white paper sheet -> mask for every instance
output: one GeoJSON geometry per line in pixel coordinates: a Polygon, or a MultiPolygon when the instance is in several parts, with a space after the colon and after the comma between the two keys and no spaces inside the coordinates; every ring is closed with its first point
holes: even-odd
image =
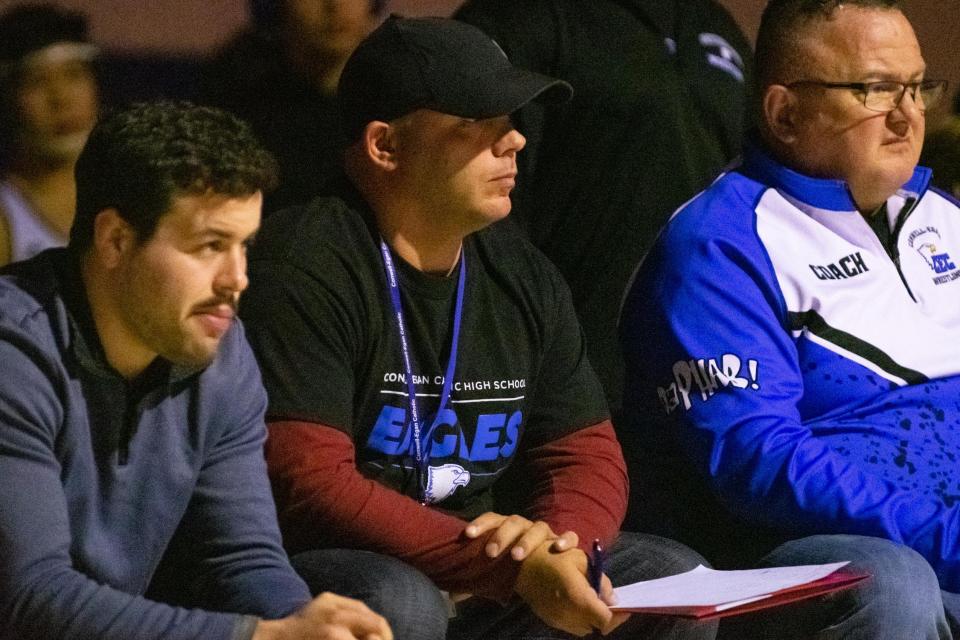
{"type": "Polygon", "coordinates": [[[669,607],[718,606],[740,604],[744,601],[758,600],[774,592],[798,586],[824,578],[849,563],[839,562],[830,564],[727,571],[719,571],[700,566],[688,572],[674,576],[622,586],[613,590],[617,600],[616,606],[611,608],[669,607]]]}

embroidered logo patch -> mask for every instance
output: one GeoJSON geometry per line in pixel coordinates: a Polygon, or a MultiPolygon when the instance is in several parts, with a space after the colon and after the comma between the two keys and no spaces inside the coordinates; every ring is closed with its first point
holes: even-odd
{"type": "Polygon", "coordinates": [[[467,486],[470,482],[471,474],[460,465],[452,464],[445,464],[438,466],[429,466],[426,490],[425,494],[426,502],[432,504],[440,502],[452,495],[459,486],[467,486]]]}
{"type": "Polygon", "coordinates": [[[947,251],[943,247],[943,243],[941,235],[935,227],[929,226],[912,231],[908,237],[908,245],[916,251],[935,275],[933,282],[938,285],[960,278],[960,272],[947,251]]]}

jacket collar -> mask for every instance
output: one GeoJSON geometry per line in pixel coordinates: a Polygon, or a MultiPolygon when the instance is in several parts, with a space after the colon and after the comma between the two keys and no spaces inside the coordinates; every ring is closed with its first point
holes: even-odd
{"type": "MultiPolygon", "coordinates": [[[[746,143],[742,164],[739,171],[748,177],[784,193],[792,199],[806,203],[820,210],[843,212],[857,211],[857,207],[850,191],[848,183],[844,180],[817,178],[800,173],[780,163],[755,140],[746,143]]],[[[918,199],[926,190],[930,180],[931,172],[929,168],[918,166],[909,180],[892,196],[904,199],[911,198],[918,199]]]]}

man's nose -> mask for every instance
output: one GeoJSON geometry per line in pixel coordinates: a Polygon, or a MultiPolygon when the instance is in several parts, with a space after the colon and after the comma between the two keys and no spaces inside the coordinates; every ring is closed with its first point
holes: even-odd
{"type": "Polygon", "coordinates": [[[246,289],[249,282],[246,271],[247,262],[246,258],[245,249],[241,247],[237,247],[227,253],[216,280],[215,284],[215,288],[219,291],[234,293],[239,293],[246,289]]]}
{"type": "Polygon", "coordinates": [[[516,154],[524,148],[526,143],[526,138],[510,124],[509,128],[494,145],[494,155],[501,156],[511,154],[516,154]]]}
{"type": "Polygon", "coordinates": [[[908,134],[911,127],[916,126],[916,124],[924,118],[924,111],[922,107],[922,102],[919,91],[912,91],[908,88],[905,92],[898,106],[887,114],[887,125],[889,129],[899,136],[904,136],[908,134]]]}

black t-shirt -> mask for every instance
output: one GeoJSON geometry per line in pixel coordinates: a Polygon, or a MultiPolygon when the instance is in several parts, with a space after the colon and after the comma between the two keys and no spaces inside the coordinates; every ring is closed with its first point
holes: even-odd
{"type": "MultiPolygon", "coordinates": [[[[284,210],[269,217],[261,231],[250,261],[251,286],[242,299],[241,310],[270,397],[268,417],[322,423],[346,432],[355,441],[358,468],[364,475],[411,496],[416,496],[412,442],[407,418],[408,398],[398,329],[390,301],[378,236],[369,210],[346,184],[341,195],[317,199],[307,207],[284,210]]],[[[523,448],[542,444],[607,418],[602,390],[586,358],[582,336],[566,286],[554,267],[535,249],[505,225],[495,225],[469,236],[462,247],[467,271],[458,354],[450,402],[429,439],[428,501],[468,518],[493,508],[491,487],[523,448]]],[[[394,255],[422,416],[435,414],[450,351],[457,273],[447,278],[423,274],[394,255]]]]}
{"type": "Polygon", "coordinates": [[[590,357],[616,414],[622,387],[622,361],[616,328],[620,303],[629,278],[672,211],[703,188],[740,152],[752,63],[750,47],[731,16],[713,0],[469,0],[455,16],[487,31],[503,48],[514,64],[567,80],[574,88],[573,100],[561,106],[530,104],[516,115],[517,124],[529,142],[518,158],[520,165],[513,217],[530,238],[559,268],[571,288],[575,307],[586,334],[590,357]]]}

